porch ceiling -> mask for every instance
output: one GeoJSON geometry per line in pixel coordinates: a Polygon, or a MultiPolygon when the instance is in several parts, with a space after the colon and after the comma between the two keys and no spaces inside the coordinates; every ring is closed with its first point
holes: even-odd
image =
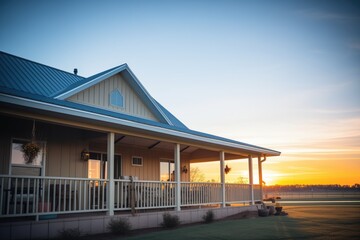
{"type": "MultiPolygon", "coordinates": [[[[173,143],[155,140],[144,138],[133,136],[119,134],[115,134],[115,145],[122,144],[127,145],[131,145],[151,150],[156,150],[173,151],[174,149],[174,145],[173,143]]],[[[90,141],[95,144],[99,143],[103,143],[107,141],[106,135],[103,134],[99,135],[97,133],[96,137],[95,135],[89,136],[91,138],[90,141]]],[[[181,145],[180,149],[181,153],[186,153],[190,154],[194,152],[200,148],[198,148],[193,146],[181,145]]]]}
{"type": "MultiPolygon", "coordinates": [[[[158,150],[170,152],[174,151],[174,143],[144,138],[129,135],[115,134],[115,145],[122,145],[135,146],[143,149],[154,150],[158,150]]],[[[181,153],[190,154],[190,162],[194,163],[203,162],[215,161],[219,161],[219,152],[200,148],[198,147],[187,145],[181,144],[180,149],[181,153]]],[[[91,134],[87,136],[90,137],[90,142],[93,144],[106,144],[107,139],[105,134],[98,135],[100,134],[91,135],[91,134]]],[[[227,153],[225,153],[225,160],[232,160],[236,159],[247,158],[247,155],[242,155],[227,153]]]]}

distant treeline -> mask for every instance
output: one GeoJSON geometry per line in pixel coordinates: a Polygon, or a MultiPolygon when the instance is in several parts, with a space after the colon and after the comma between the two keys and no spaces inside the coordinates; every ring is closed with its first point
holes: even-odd
{"type": "Polygon", "coordinates": [[[330,185],[282,185],[264,186],[264,190],[271,192],[309,192],[314,191],[318,192],[323,191],[323,192],[330,191],[353,191],[360,192],[360,184],[349,185],[345,185],[334,184],[330,185]]]}

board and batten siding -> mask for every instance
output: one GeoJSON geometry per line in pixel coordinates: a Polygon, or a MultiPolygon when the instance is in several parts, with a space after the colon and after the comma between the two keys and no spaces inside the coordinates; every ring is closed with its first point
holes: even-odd
{"type": "Polygon", "coordinates": [[[152,120],[155,121],[159,121],[146,106],[140,98],[127,82],[119,73],[98,83],[93,86],[78,93],[66,99],[69,101],[83,104],[93,106],[111,111],[123,113],[134,116],[152,120]],[[124,104],[123,108],[110,105],[110,93],[116,89],[120,91],[121,95],[123,96],[124,104]]]}
{"type": "MultiPolygon", "coordinates": [[[[122,144],[118,144],[115,148],[115,152],[117,155],[121,155],[122,166],[121,169],[122,170],[121,175],[124,176],[136,176],[139,180],[143,180],[160,181],[160,161],[163,159],[174,159],[174,152],[170,151],[164,151],[156,149],[150,149],[135,146],[122,144]],[[143,158],[143,166],[136,166],[132,165],[132,157],[134,156],[143,158]]],[[[90,151],[106,153],[106,144],[90,144],[89,147],[90,151]]],[[[183,154],[181,157],[181,166],[185,166],[190,170],[190,164],[189,159],[187,155],[183,154]]],[[[186,173],[181,173],[181,181],[189,181],[190,177],[190,172],[186,173]]]]}

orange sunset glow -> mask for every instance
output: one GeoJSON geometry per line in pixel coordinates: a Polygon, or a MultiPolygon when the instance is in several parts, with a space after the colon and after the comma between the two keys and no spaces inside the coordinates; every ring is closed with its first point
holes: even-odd
{"type": "MultiPolygon", "coordinates": [[[[126,62],[151,95],[190,129],[219,136],[282,152],[280,157],[269,157],[263,165],[263,179],[267,185],[282,184],[351,184],[360,183],[360,23],[359,3],[350,1],[130,1],[122,1],[111,4],[84,4],[80,1],[59,3],[51,1],[31,3],[25,1],[21,4],[10,1],[0,4],[1,30],[0,47],[3,51],[70,72],[76,67],[80,76],[90,76],[126,62]],[[61,13],[68,13],[66,19],[61,13]]],[[[248,178],[247,160],[226,162],[233,169],[226,176],[226,181],[233,182],[240,178],[248,178]]],[[[219,181],[219,162],[192,165],[200,169],[207,181],[219,181]]],[[[257,165],[253,179],[257,181],[257,165]]]]}

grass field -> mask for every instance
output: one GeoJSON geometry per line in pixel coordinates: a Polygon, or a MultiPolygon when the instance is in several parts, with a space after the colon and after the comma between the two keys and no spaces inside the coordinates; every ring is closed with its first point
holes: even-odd
{"type": "Polygon", "coordinates": [[[179,239],[270,239],[360,239],[360,205],[354,205],[351,206],[345,205],[311,206],[306,205],[302,206],[285,206],[283,210],[290,214],[287,216],[281,216],[259,217],[247,219],[227,220],[217,221],[211,224],[199,224],[192,226],[185,226],[172,230],[161,230],[129,237],[121,237],[113,239],[142,239],[146,240],[155,239],[170,239],[174,240],[179,239]]]}

